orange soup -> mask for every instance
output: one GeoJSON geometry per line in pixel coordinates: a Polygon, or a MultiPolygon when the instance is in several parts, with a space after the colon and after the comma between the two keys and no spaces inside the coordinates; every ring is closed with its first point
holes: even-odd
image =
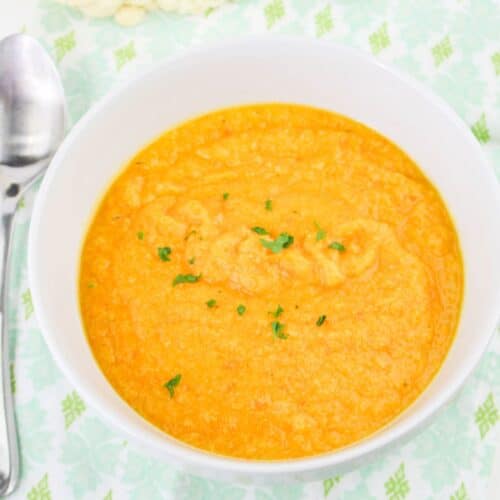
{"type": "Polygon", "coordinates": [[[308,456],[332,451],[366,437],[390,422],[420,395],[440,367],[452,342],[459,317],[463,285],[463,270],[457,235],[444,203],[414,162],[401,150],[378,133],[343,116],[308,107],[270,104],[228,109],[208,114],[169,131],[136,155],[106,193],[92,221],[82,251],[80,286],[81,312],[91,348],[102,371],[121,397],[148,421],[179,440],[215,453],[250,459],[282,459],[308,456]]]}

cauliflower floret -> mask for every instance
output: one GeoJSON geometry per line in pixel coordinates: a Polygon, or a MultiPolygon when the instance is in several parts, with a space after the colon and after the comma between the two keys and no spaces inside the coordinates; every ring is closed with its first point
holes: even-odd
{"type": "Polygon", "coordinates": [[[99,18],[114,16],[115,21],[119,24],[125,26],[132,26],[141,22],[147,11],[152,11],[161,9],[167,12],[175,12],[183,14],[201,14],[205,12],[209,9],[218,7],[229,0],[58,0],[59,2],[80,9],[86,16],[99,18]]]}

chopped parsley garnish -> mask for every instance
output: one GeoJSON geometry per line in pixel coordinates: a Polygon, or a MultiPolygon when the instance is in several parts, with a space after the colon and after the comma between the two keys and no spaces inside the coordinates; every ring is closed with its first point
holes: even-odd
{"type": "Polygon", "coordinates": [[[174,278],[173,282],[173,286],[184,283],[195,283],[201,278],[201,274],[197,275],[189,274],[179,274],[174,278]]]}
{"type": "Polygon", "coordinates": [[[270,250],[274,253],[278,253],[292,245],[294,241],[294,237],[286,233],[281,233],[274,241],[270,241],[263,239],[259,239],[264,247],[270,250]]]}
{"type": "Polygon", "coordinates": [[[343,252],[346,250],[345,246],[341,243],[336,241],[334,241],[327,247],[331,249],[338,250],[339,252],[343,252]]]}
{"type": "Polygon", "coordinates": [[[171,248],[169,247],[160,247],[156,250],[158,250],[158,254],[159,258],[163,261],[170,261],[171,248]]]}
{"type": "Polygon", "coordinates": [[[87,286],[88,286],[89,290],[90,289],[96,288],[94,287],[96,286],[94,282],[89,282],[87,286]]]}
{"type": "Polygon", "coordinates": [[[164,387],[169,391],[171,399],[172,397],[173,399],[175,393],[175,389],[179,384],[181,380],[181,374],[178,374],[164,384],[164,387]]]}
{"type": "Polygon", "coordinates": [[[322,315],[317,319],[316,324],[318,327],[322,325],[325,321],[327,317],[326,315],[322,315]]]}
{"type": "Polygon", "coordinates": [[[265,201],[265,209],[269,211],[272,211],[272,200],[269,199],[265,201]]]}
{"type": "Polygon", "coordinates": [[[222,196],[224,201],[225,201],[229,198],[229,194],[230,193],[226,192],[222,194],[224,195],[222,196]]]}
{"type": "Polygon", "coordinates": [[[277,321],[271,323],[272,332],[275,337],[281,339],[286,339],[289,337],[284,332],[285,325],[277,321]]]}
{"type": "Polygon", "coordinates": [[[316,237],[316,241],[319,241],[325,239],[326,235],[326,231],[320,227],[318,223],[315,221],[314,223],[317,230],[316,237]]]}
{"type": "Polygon", "coordinates": [[[191,235],[196,234],[197,234],[197,231],[196,230],[192,230],[185,236],[184,240],[187,241],[190,237],[191,235]]]}
{"type": "Polygon", "coordinates": [[[217,303],[215,299],[211,299],[207,301],[206,304],[209,308],[213,308],[215,307],[217,303]]]}
{"type": "Polygon", "coordinates": [[[278,305],[277,310],[270,313],[276,318],[278,318],[284,311],[284,310],[281,305],[278,305]]]}
{"type": "Polygon", "coordinates": [[[195,257],[193,257],[189,259],[188,262],[191,266],[192,265],[195,263],[195,257]]]}
{"type": "Polygon", "coordinates": [[[240,304],[236,309],[237,313],[241,316],[246,312],[246,307],[242,304],[240,304]]]}
{"type": "Polygon", "coordinates": [[[144,240],[144,233],[143,231],[139,231],[137,234],[137,238],[140,240],[144,240]]]}
{"type": "Polygon", "coordinates": [[[269,234],[268,231],[261,227],[256,226],[251,228],[252,231],[260,235],[267,235],[269,234]]]}

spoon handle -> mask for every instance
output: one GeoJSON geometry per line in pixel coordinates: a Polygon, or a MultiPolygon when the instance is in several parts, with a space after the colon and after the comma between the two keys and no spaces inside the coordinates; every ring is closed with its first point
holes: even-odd
{"type": "Polygon", "coordinates": [[[13,398],[11,387],[9,351],[9,292],[11,249],[12,224],[14,217],[17,200],[8,199],[4,206],[2,217],[3,246],[1,260],[2,264],[0,290],[1,349],[0,390],[0,496],[5,496],[12,492],[18,484],[20,468],[19,459],[19,448],[15,422],[13,398]]]}

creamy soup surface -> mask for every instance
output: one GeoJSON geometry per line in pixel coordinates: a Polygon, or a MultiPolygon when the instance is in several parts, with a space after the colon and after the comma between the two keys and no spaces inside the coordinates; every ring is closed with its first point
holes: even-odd
{"type": "Polygon", "coordinates": [[[404,152],[378,133],[343,116],[308,107],[272,104],[226,109],[193,120],[167,132],[133,158],[106,193],[93,218],[82,251],[80,283],[81,313],[90,345],[101,370],[122,398],[147,420],[179,440],[214,453],[252,459],[282,459],[308,456],[335,450],[370,435],[394,419],[425,389],[443,362],[455,334],[460,311],[463,286],[463,270],[457,235],[442,199],[417,166],[404,152]]]}

